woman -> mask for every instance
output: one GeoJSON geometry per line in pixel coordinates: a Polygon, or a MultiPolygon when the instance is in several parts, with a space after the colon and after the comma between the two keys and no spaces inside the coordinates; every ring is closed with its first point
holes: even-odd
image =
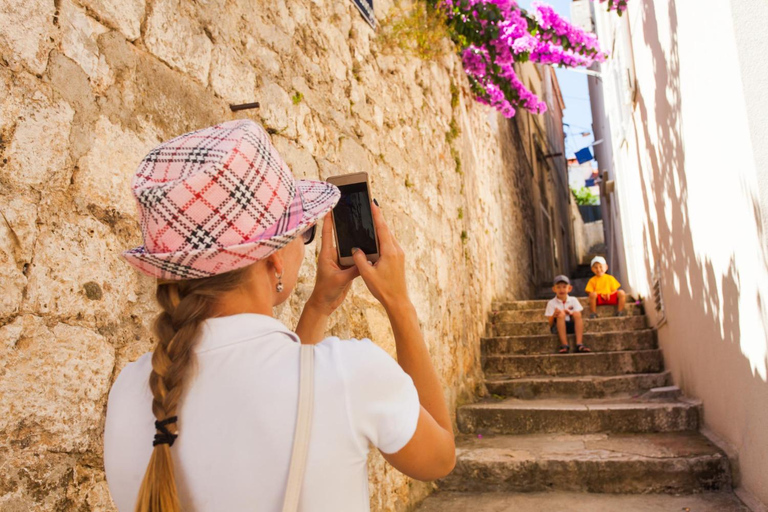
{"type": "Polygon", "coordinates": [[[355,267],[343,269],[337,263],[328,213],[338,200],[338,189],[324,182],[296,181],[260,126],[249,120],[238,120],[183,135],[154,148],[143,160],[131,185],[139,206],[144,246],[124,253],[127,262],[158,280],[156,295],[162,311],[154,322],[156,349],[125,367],[110,391],[105,432],[105,469],[110,490],[119,511],[279,511],[285,495],[297,418],[300,344],[314,344],[314,410],[298,510],[335,512],[368,510],[367,452],[372,443],[395,468],[416,479],[432,480],[450,473],[455,461],[453,431],[445,400],[406,290],[403,253],[376,205],[372,207],[380,244],[380,260],[371,266],[360,249],[354,252],[355,267]],[[397,363],[369,340],[323,339],[330,314],[342,303],[353,280],[359,275],[390,318],[397,346],[397,363]],[[312,241],[317,220],[325,216],[315,287],[293,332],[272,317],[272,308],[284,302],[292,293],[304,255],[304,245],[312,241]]]}

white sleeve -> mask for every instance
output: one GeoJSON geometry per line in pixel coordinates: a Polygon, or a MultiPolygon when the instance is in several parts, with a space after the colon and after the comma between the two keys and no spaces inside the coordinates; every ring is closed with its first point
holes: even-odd
{"type": "Polygon", "coordinates": [[[404,447],[414,435],[417,425],[420,412],[420,404],[418,394],[411,378],[388,353],[367,339],[345,341],[341,351],[342,367],[345,379],[345,388],[348,400],[350,420],[355,431],[363,435],[371,443],[384,453],[395,453],[404,447]]]}
{"type": "Polygon", "coordinates": [[[547,304],[545,312],[545,316],[548,317],[553,316],[555,312],[556,307],[552,300],[547,303],[547,304]]]}
{"type": "Polygon", "coordinates": [[[578,299],[574,297],[571,297],[571,301],[573,308],[573,312],[578,312],[583,311],[583,307],[578,299]]]}

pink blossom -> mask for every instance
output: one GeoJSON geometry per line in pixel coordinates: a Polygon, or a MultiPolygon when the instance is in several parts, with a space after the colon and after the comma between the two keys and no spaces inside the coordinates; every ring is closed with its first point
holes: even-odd
{"type": "MultiPolygon", "coordinates": [[[[549,6],[541,2],[534,2],[532,16],[520,9],[514,0],[441,0],[440,4],[444,9],[449,21],[456,31],[455,42],[460,46],[463,65],[478,102],[491,106],[507,117],[513,117],[520,107],[534,113],[546,112],[547,106],[520,81],[515,72],[515,63],[529,60],[542,64],[572,67],[591,65],[594,61],[604,61],[607,55],[601,51],[595,35],[584,31],[562,18],[549,6]]],[[[610,4],[626,4],[626,0],[608,0],[610,4]]]]}
{"type": "Polygon", "coordinates": [[[473,46],[471,46],[463,51],[462,58],[464,68],[467,73],[477,77],[482,77],[486,75],[488,59],[487,51],[473,46]]]}

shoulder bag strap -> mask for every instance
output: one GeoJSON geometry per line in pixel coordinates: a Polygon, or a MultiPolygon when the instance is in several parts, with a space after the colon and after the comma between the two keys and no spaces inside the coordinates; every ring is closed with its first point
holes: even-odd
{"type": "Polygon", "coordinates": [[[296,426],[291,459],[286,492],[282,512],[297,512],[300,494],[304,476],[312,422],[314,395],[314,345],[303,345],[301,346],[300,361],[300,373],[299,402],[296,426]]]}

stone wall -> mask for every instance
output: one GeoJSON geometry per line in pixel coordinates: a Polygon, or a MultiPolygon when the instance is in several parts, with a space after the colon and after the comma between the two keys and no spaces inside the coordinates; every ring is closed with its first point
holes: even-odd
{"type": "MultiPolygon", "coordinates": [[[[370,172],[373,191],[408,255],[410,291],[452,409],[481,387],[479,339],[493,298],[522,298],[529,294],[529,226],[523,214],[526,181],[520,177],[515,127],[471,99],[465,77],[448,41],[442,58],[428,62],[404,54],[383,52],[374,34],[347,0],[184,1],[180,0],[0,0],[0,383],[0,508],[4,510],[113,510],[102,468],[102,433],[108,389],[123,366],[152,348],[149,326],[154,313],[153,281],[134,272],[118,255],[141,242],[129,181],[140,159],[150,147],[175,135],[233,118],[228,103],[259,101],[262,108],[241,113],[262,122],[298,177],[317,178],[354,171],[370,172]],[[447,137],[453,119],[461,134],[447,137]]],[[[394,341],[384,313],[359,281],[332,320],[331,332],[340,336],[369,336],[394,355],[394,341]]],[[[407,510],[432,487],[401,476],[376,453],[370,454],[371,505],[373,510],[407,510]]],[[[292,327],[313,284],[315,245],[309,250],[294,297],[275,314],[292,327]]],[[[375,5],[381,14],[393,6],[383,0],[375,5]]]]}

